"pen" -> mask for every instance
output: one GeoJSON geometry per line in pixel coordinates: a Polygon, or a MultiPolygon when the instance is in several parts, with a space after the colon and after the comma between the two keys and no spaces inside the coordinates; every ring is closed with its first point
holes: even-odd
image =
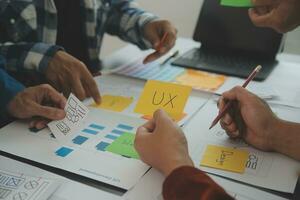
{"type": "Polygon", "coordinates": [[[177,50],[174,52],[163,61],[159,64],[162,66],[165,65],[169,60],[170,62],[170,59],[177,57],[179,54],[179,50],[177,50]]]}
{"type": "MultiPolygon", "coordinates": [[[[213,121],[209,129],[213,128],[219,121],[227,112],[231,106],[232,105],[232,101],[228,101],[225,106],[224,108],[213,121]]],[[[246,88],[250,81],[253,80],[253,79],[256,75],[262,68],[261,64],[260,66],[259,64],[252,72],[246,80],[242,86],[244,88],[246,88]]]]}
{"type": "Polygon", "coordinates": [[[165,32],[162,38],[159,43],[159,44],[155,50],[157,50],[153,53],[152,53],[145,58],[143,62],[144,64],[147,63],[147,62],[153,55],[157,54],[158,50],[159,52],[163,46],[163,45],[165,41],[168,36],[168,32],[165,32]]]}

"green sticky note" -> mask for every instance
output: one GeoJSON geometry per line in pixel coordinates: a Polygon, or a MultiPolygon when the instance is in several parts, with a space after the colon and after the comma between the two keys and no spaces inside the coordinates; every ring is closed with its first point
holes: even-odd
{"type": "Polygon", "coordinates": [[[252,0],[221,0],[221,5],[223,6],[238,7],[253,7],[253,5],[251,1],[252,0]]]}
{"type": "Polygon", "coordinates": [[[119,137],[111,144],[105,149],[106,151],[114,153],[120,155],[132,158],[139,159],[139,156],[134,147],[134,145],[135,135],[131,133],[124,133],[119,137]]]}

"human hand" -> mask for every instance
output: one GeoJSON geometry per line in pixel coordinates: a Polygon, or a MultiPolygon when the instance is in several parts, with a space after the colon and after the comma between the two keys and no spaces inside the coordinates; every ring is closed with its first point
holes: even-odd
{"type": "Polygon", "coordinates": [[[60,94],[53,88],[49,85],[45,84],[41,85],[27,88],[23,91],[19,93],[9,102],[8,107],[8,113],[12,116],[21,119],[28,119],[34,117],[43,117],[38,119],[33,120],[30,124],[30,128],[34,127],[38,129],[44,128],[47,124],[49,120],[59,120],[65,118],[65,113],[64,109],[66,102],[66,100],[64,96],[60,94]]]}
{"type": "Polygon", "coordinates": [[[58,51],[55,55],[50,62],[48,67],[45,73],[47,79],[58,91],[63,92],[66,98],[70,93],[74,93],[80,100],[82,100],[88,97],[93,97],[94,100],[98,105],[101,101],[100,94],[96,83],[91,74],[83,63],[77,59],[63,51],[58,51]]]}
{"type": "Polygon", "coordinates": [[[145,124],[138,128],[135,140],[135,147],[141,158],[144,162],[148,164],[162,172],[165,176],[169,175],[173,170],[181,166],[193,166],[193,163],[189,155],[188,150],[187,142],[185,136],[181,130],[163,110],[157,110],[154,114],[153,119],[149,121],[145,124]]]}
{"type": "Polygon", "coordinates": [[[269,27],[274,29],[278,32],[283,33],[290,31],[294,29],[300,25],[300,0],[252,0],[254,8],[249,9],[249,14],[250,18],[255,25],[261,27],[269,27]]]}
{"type": "Polygon", "coordinates": [[[156,51],[145,58],[147,59],[144,60],[144,64],[151,62],[157,59],[165,54],[175,45],[177,32],[176,28],[168,21],[164,20],[159,20],[151,22],[150,22],[145,25],[144,30],[144,37],[151,43],[153,47],[156,51]],[[163,38],[166,33],[167,37],[163,40],[163,38]],[[162,45],[161,43],[162,40],[162,45]]]}
{"type": "Polygon", "coordinates": [[[276,128],[280,121],[265,102],[255,95],[249,92],[245,89],[241,87],[235,87],[229,91],[224,93],[219,101],[218,106],[220,111],[223,110],[227,99],[234,101],[233,105],[229,112],[221,119],[220,123],[222,127],[227,133],[231,138],[236,138],[241,137],[248,143],[253,146],[259,149],[267,151],[274,151],[272,142],[275,137],[273,138],[276,128]]]}

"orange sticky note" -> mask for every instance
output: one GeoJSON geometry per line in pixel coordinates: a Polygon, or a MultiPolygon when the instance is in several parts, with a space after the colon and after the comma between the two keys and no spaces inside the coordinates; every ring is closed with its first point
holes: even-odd
{"type": "Polygon", "coordinates": [[[204,166],[234,172],[240,173],[244,173],[247,161],[249,156],[249,152],[247,151],[233,148],[220,146],[212,145],[208,145],[205,151],[200,164],[202,166],[204,166]]]}
{"type": "Polygon", "coordinates": [[[195,89],[200,89],[204,90],[213,91],[217,90],[219,87],[223,85],[226,79],[226,76],[213,74],[205,72],[194,70],[187,70],[186,73],[185,73],[181,75],[176,78],[176,82],[180,84],[190,86],[195,89]]]}
{"type": "Polygon", "coordinates": [[[158,109],[162,109],[168,113],[173,119],[177,119],[181,117],[183,113],[184,108],[187,101],[192,88],[190,87],[176,84],[152,80],[148,80],[146,84],[142,93],[139,99],[134,111],[141,114],[148,115],[152,116],[154,112],[158,109]]]}
{"type": "Polygon", "coordinates": [[[101,104],[98,105],[94,103],[90,106],[97,108],[100,108],[117,112],[121,112],[127,108],[133,101],[133,98],[131,97],[117,96],[109,95],[105,95],[101,97],[102,101],[101,104]]]}

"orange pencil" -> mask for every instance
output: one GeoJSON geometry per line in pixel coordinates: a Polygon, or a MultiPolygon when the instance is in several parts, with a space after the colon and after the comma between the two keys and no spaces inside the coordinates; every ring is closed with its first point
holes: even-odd
{"type": "Polygon", "coordinates": [[[153,53],[152,53],[145,58],[143,62],[144,63],[146,63],[149,58],[150,58],[159,51],[160,51],[161,47],[162,48],[165,41],[168,36],[168,34],[169,33],[165,32],[161,40],[160,41],[159,45],[158,46],[155,50],[157,50],[153,53]]]}
{"type": "MultiPolygon", "coordinates": [[[[213,128],[219,121],[227,112],[231,106],[232,105],[232,101],[228,101],[225,106],[224,108],[213,121],[209,129],[213,128]]],[[[262,68],[262,66],[260,65],[256,67],[249,76],[246,80],[244,84],[241,86],[244,88],[248,87],[247,86],[253,79],[256,75],[262,68]]]]}

